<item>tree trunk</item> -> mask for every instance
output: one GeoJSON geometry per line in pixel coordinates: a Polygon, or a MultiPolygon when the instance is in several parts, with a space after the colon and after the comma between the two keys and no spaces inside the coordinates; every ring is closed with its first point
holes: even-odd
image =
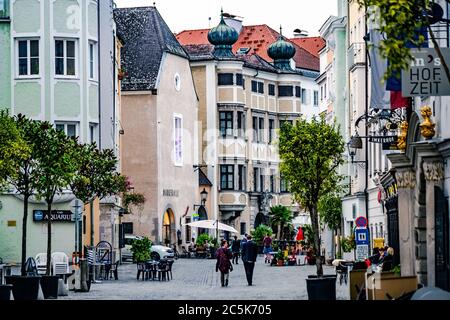
{"type": "Polygon", "coordinates": [[[23,218],[22,233],[22,246],[21,267],[21,275],[24,276],[26,275],[25,265],[26,259],[27,254],[26,253],[27,246],[26,242],[27,236],[27,228],[28,210],[28,206],[29,194],[25,193],[24,196],[23,218]]]}
{"type": "Polygon", "coordinates": [[[48,208],[48,220],[47,224],[48,228],[47,239],[47,259],[46,272],[46,276],[51,275],[50,270],[51,272],[51,228],[52,224],[51,217],[52,219],[51,212],[52,202],[50,201],[47,202],[48,208]]]}
{"type": "Polygon", "coordinates": [[[320,230],[319,229],[319,225],[317,209],[316,205],[315,205],[310,208],[311,219],[313,232],[314,234],[314,247],[315,251],[314,253],[316,257],[316,262],[317,274],[320,278],[323,274],[323,270],[321,260],[320,236],[319,234],[320,230]]]}

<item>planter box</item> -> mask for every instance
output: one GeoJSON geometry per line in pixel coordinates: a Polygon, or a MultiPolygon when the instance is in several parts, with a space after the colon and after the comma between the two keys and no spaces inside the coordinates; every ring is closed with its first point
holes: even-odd
{"type": "Polygon", "coordinates": [[[350,300],[357,300],[357,295],[358,297],[359,290],[363,289],[363,287],[365,282],[365,278],[366,270],[350,270],[348,276],[350,296],[350,300]]]}
{"type": "Polygon", "coordinates": [[[11,284],[8,284],[4,285],[0,285],[0,301],[7,301],[11,299],[11,292],[13,287],[11,284]]]}
{"type": "Polygon", "coordinates": [[[14,299],[15,300],[21,301],[26,300],[38,300],[39,291],[41,276],[18,276],[15,275],[11,276],[5,276],[6,283],[14,285],[12,290],[14,299]]]}
{"type": "Polygon", "coordinates": [[[59,277],[57,276],[42,276],[41,282],[42,292],[43,290],[44,299],[57,299],[58,295],[58,291],[59,277]]]}
{"type": "Polygon", "coordinates": [[[383,276],[379,273],[377,273],[368,278],[369,295],[371,299],[376,300],[390,300],[388,295],[394,299],[399,297],[406,293],[414,291],[418,289],[418,281],[417,276],[406,276],[404,277],[388,275],[383,276]]]}
{"type": "Polygon", "coordinates": [[[329,275],[319,278],[313,275],[314,276],[309,276],[306,280],[308,296],[308,300],[336,300],[336,275],[329,275]]]}

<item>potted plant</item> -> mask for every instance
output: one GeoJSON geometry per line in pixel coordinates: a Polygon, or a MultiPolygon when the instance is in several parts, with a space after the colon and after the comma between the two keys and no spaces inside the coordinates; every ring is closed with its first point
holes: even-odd
{"type": "Polygon", "coordinates": [[[118,71],[118,80],[124,80],[122,79],[128,76],[128,73],[127,73],[125,68],[123,67],[121,67],[118,71]]]}
{"type": "Polygon", "coordinates": [[[277,260],[277,266],[284,266],[284,256],[281,250],[278,250],[278,251],[275,256],[275,257],[277,260]]]}
{"type": "Polygon", "coordinates": [[[151,256],[151,248],[152,244],[151,240],[146,237],[145,237],[141,239],[135,239],[132,244],[131,251],[133,255],[133,262],[140,263],[145,262],[149,260],[151,256]]]}
{"type": "Polygon", "coordinates": [[[326,122],[325,115],[308,120],[299,117],[294,124],[285,122],[281,128],[279,136],[279,153],[281,162],[280,166],[281,172],[287,180],[295,201],[302,207],[306,209],[310,215],[313,238],[312,244],[315,255],[316,272],[317,278],[306,279],[309,300],[336,300],[336,279],[323,277],[323,269],[320,255],[321,251],[318,204],[321,198],[338,190],[343,177],[338,172],[338,168],[344,164],[343,154],[345,150],[345,145],[336,122],[330,124],[326,122]]]}
{"type": "Polygon", "coordinates": [[[263,240],[264,238],[267,234],[272,235],[273,231],[272,230],[269,226],[261,224],[255,229],[250,232],[252,236],[253,240],[254,240],[258,247],[258,253],[261,254],[263,253],[263,240]]]}

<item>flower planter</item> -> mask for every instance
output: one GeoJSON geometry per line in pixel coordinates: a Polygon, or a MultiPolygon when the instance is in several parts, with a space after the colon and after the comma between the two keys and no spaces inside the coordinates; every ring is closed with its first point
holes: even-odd
{"type": "Polygon", "coordinates": [[[11,284],[14,285],[12,289],[14,300],[24,301],[22,300],[38,300],[39,289],[40,285],[41,276],[21,276],[14,275],[10,276],[5,276],[6,284],[11,284]]]}
{"type": "Polygon", "coordinates": [[[42,292],[43,290],[44,299],[57,299],[58,293],[59,276],[42,276],[41,282],[42,292]]]}
{"type": "Polygon", "coordinates": [[[336,275],[327,275],[320,278],[316,276],[309,276],[306,280],[308,296],[308,300],[336,300],[336,275]]]}
{"type": "Polygon", "coordinates": [[[11,292],[13,287],[11,284],[8,284],[4,285],[0,285],[0,301],[7,301],[11,299],[11,292]]]}
{"type": "Polygon", "coordinates": [[[277,266],[284,266],[284,261],[282,260],[277,260],[277,266]]]}

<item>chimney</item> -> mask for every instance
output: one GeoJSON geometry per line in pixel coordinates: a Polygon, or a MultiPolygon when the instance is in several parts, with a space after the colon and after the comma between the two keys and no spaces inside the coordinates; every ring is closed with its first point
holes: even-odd
{"type": "Polygon", "coordinates": [[[243,17],[241,17],[227,13],[223,13],[224,20],[226,24],[234,29],[235,29],[238,34],[238,36],[241,32],[243,27],[242,22],[243,24],[243,17]]]}
{"type": "Polygon", "coordinates": [[[308,37],[308,31],[299,29],[298,28],[294,30],[294,38],[303,38],[308,37]]]}

